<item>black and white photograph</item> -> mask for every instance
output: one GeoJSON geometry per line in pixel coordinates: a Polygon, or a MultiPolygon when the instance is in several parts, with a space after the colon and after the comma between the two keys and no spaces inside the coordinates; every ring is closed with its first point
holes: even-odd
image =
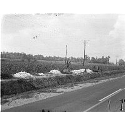
{"type": "Polygon", "coordinates": [[[2,47],[1,50],[1,111],[4,112],[124,112],[125,110],[125,14],[86,14],[64,13],[37,13],[35,14],[5,14],[2,19],[1,42],[2,47]]]}

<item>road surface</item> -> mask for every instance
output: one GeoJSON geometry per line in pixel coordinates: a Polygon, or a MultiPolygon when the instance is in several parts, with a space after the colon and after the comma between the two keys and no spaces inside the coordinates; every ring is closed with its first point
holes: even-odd
{"type": "MultiPolygon", "coordinates": [[[[121,106],[120,99],[125,99],[125,76],[122,77],[117,79],[116,79],[104,82],[104,83],[99,84],[85,88],[69,92],[67,92],[63,94],[49,98],[39,101],[27,104],[9,109],[5,110],[2,111],[6,112],[36,112],[49,111],[47,110],[54,112],[65,112],[63,111],[70,112],[105,112],[112,111],[110,112],[120,111],[121,106]]],[[[125,108],[124,104],[122,108],[125,108]]],[[[123,111],[125,111],[124,109],[123,111]]]]}

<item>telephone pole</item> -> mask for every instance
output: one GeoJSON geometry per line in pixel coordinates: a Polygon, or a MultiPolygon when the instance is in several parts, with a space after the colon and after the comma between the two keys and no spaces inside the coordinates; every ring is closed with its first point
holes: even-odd
{"type": "Polygon", "coordinates": [[[86,54],[86,45],[87,41],[90,41],[88,40],[84,40],[84,51],[83,62],[83,66],[85,66],[85,62],[86,54]]]}
{"type": "Polygon", "coordinates": [[[67,62],[67,44],[66,46],[66,52],[65,61],[65,65],[67,62]]]}
{"type": "Polygon", "coordinates": [[[116,65],[118,65],[118,54],[116,57],[116,65]]]}

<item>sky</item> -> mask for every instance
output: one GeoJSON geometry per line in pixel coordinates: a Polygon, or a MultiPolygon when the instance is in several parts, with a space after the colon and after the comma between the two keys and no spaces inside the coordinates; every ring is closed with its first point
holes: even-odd
{"type": "Polygon", "coordinates": [[[68,57],[72,56],[73,57],[83,57],[84,40],[87,40],[86,49],[86,54],[91,57],[95,57],[110,56],[110,61],[115,63],[116,58],[119,59],[121,58],[125,60],[125,15],[115,14],[75,14],[59,13],[61,14],[55,13],[48,13],[46,14],[12,14],[4,15],[2,20],[1,39],[1,51],[10,52],[24,52],[28,54],[40,54],[46,56],[56,56],[65,57],[65,52],[66,44],[68,47],[68,57]]]}

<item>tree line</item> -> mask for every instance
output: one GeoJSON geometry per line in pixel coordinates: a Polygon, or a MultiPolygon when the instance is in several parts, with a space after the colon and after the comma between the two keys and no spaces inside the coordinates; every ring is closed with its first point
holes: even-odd
{"type": "MultiPolygon", "coordinates": [[[[40,60],[53,61],[65,61],[66,59],[65,57],[49,56],[45,56],[37,54],[39,55],[35,55],[23,53],[15,52],[1,52],[1,58],[4,59],[14,59],[24,61],[28,61],[28,62],[40,60]]],[[[110,63],[109,59],[110,61],[110,56],[104,57],[103,55],[101,58],[95,57],[91,57],[90,59],[90,57],[86,55],[85,58],[85,62],[90,63],[97,63],[104,64],[108,64],[110,63]]],[[[74,57],[69,57],[70,61],[73,62],[78,62],[82,63],[83,62],[83,58],[81,57],[76,58],[74,57]]],[[[125,61],[121,59],[120,59],[119,62],[120,65],[123,65],[124,64],[125,66],[125,61]]]]}

